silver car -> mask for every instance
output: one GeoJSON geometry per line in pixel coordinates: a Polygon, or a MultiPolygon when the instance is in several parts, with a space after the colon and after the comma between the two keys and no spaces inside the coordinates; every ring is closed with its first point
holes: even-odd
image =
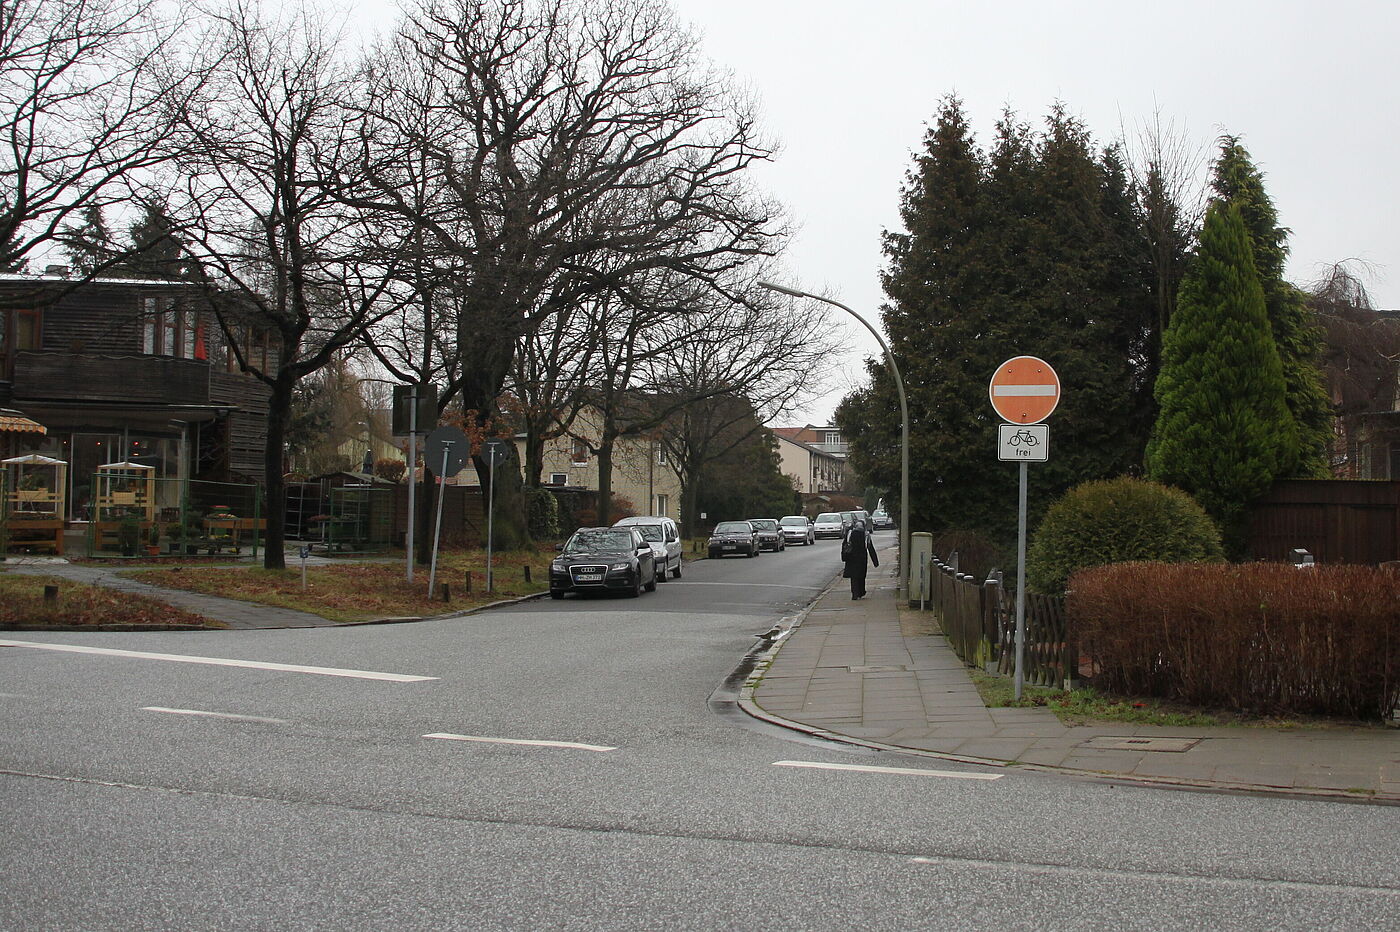
{"type": "Polygon", "coordinates": [[[814,539],[833,538],[840,538],[844,536],[845,526],[841,513],[820,513],[813,524],[814,539]]]}
{"type": "Polygon", "coordinates": [[[813,522],[804,515],[793,515],[781,518],[778,523],[785,542],[805,546],[813,544],[815,540],[815,534],[813,522]]]}

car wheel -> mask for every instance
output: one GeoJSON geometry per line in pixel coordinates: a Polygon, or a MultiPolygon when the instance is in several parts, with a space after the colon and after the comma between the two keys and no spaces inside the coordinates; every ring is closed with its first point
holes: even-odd
{"type": "Polygon", "coordinates": [[[719,558],[719,552],[711,549],[708,553],[708,559],[715,559],[719,558]]]}
{"type": "MultiPolygon", "coordinates": [[[[645,586],[646,592],[655,592],[656,590],[659,579],[655,569],[655,565],[653,565],[653,572],[650,581],[645,586]]],[[[664,567],[662,572],[664,576],[664,567]]]]}
{"type": "Polygon", "coordinates": [[[749,557],[754,558],[759,555],[759,549],[756,545],[750,548],[749,557]]]}
{"type": "Polygon", "coordinates": [[[673,577],[677,579],[681,578],[682,574],[682,561],[678,561],[676,565],[673,570],[673,577]]]}
{"type": "Polygon", "coordinates": [[[664,582],[667,577],[667,572],[665,564],[663,564],[659,572],[654,573],[654,581],[659,582],[664,582]]]}
{"type": "Polygon", "coordinates": [[[565,593],[562,591],[550,590],[550,598],[557,600],[564,598],[565,593]]]}
{"type": "Polygon", "coordinates": [[[638,573],[634,580],[634,583],[631,589],[627,591],[627,596],[630,598],[639,598],[642,592],[642,584],[639,570],[638,573]]]}

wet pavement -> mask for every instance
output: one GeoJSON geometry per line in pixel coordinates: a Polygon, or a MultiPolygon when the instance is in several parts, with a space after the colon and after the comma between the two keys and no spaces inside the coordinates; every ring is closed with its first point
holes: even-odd
{"type": "Polygon", "coordinates": [[[1066,725],[1047,708],[986,708],[965,666],[941,635],[909,634],[910,629],[927,628],[927,614],[907,608],[904,626],[895,596],[896,580],[880,569],[865,600],[853,601],[844,580],[838,580],[778,639],[742,693],[740,703],[750,714],[806,732],[872,747],[895,749],[999,767],[1041,769],[1149,783],[1294,793],[1384,802],[1400,801],[1400,727],[1175,727],[1120,724],[1066,725]]]}

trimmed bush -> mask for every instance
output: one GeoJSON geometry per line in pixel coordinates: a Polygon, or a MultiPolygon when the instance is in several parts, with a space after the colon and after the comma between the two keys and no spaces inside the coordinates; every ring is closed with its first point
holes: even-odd
{"type": "Polygon", "coordinates": [[[1203,509],[1187,493],[1153,482],[1126,477],[1085,483],[1072,489],[1050,507],[1034,536],[1027,555],[1028,587],[1047,594],[1063,595],[1067,579],[1076,571],[1088,567],[1132,561],[1156,561],[1172,563],[1220,562],[1223,558],[1219,530],[1203,509]]]}
{"type": "Polygon", "coordinates": [[[524,492],[526,497],[528,532],[533,540],[554,540],[560,536],[559,506],[555,495],[546,489],[531,487],[525,487],[524,492]]]}
{"type": "Polygon", "coordinates": [[[1067,620],[1096,667],[1095,685],[1120,694],[1161,697],[1204,706],[1267,714],[1305,714],[1376,720],[1387,717],[1400,699],[1400,575],[1362,566],[1317,566],[1303,571],[1287,564],[1195,565],[1140,563],[1094,567],[1074,574],[1066,601],[1067,620]]]}

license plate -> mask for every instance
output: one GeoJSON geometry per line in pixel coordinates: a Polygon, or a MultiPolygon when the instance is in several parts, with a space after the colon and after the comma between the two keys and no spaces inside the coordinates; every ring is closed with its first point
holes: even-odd
{"type": "Polygon", "coordinates": [[[727,543],[722,545],[722,549],[727,550],[732,550],[737,549],[737,545],[732,543],[727,543]]]}
{"type": "Polygon", "coordinates": [[[604,575],[596,573],[589,573],[585,574],[578,574],[577,579],[584,582],[601,581],[604,575]]]}

